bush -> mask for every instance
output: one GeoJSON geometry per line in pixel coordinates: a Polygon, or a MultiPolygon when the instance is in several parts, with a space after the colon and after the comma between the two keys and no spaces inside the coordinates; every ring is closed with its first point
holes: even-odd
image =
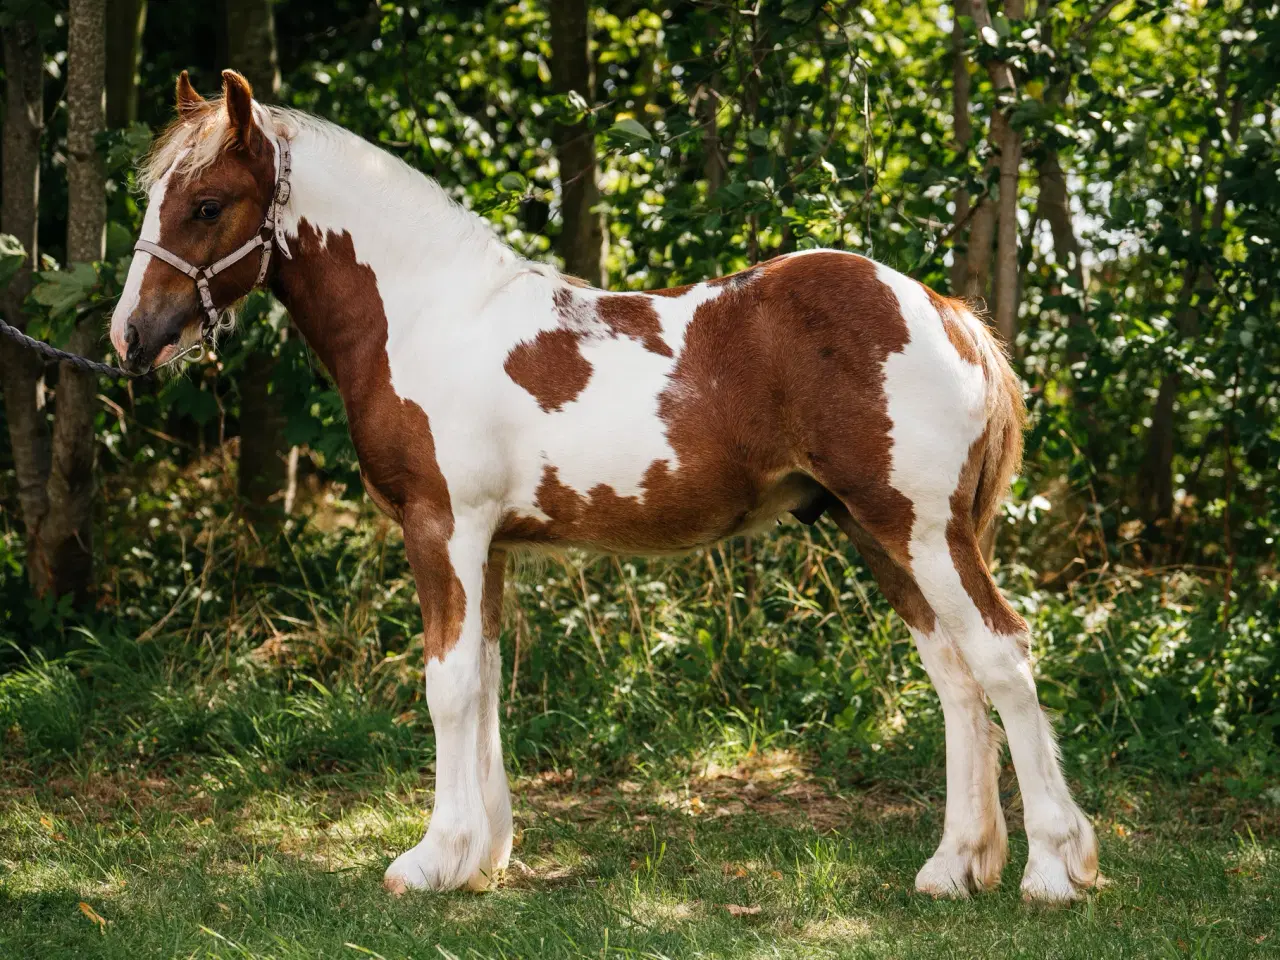
{"type": "Polygon", "coordinates": [[[83,734],[86,711],[86,696],[82,684],[64,663],[46,661],[37,653],[28,662],[27,666],[0,676],[0,727],[5,739],[6,751],[34,758],[55,753],[71,753],[79,747],[83,734]]]}

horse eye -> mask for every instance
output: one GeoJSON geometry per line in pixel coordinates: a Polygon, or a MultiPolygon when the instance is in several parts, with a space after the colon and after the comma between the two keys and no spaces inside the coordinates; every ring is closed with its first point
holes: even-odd
{"type": "Polygon", "coordinates": [[[215,218],[221,213],[221,206],[216,200],[204,200],[199,204],[195,215],[196,219],[210,220],[215,218]]]}

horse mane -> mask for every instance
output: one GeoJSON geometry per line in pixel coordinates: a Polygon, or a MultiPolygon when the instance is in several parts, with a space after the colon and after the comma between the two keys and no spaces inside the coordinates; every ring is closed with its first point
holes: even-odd
{"type": "MultiPolygon", "coordinates": [[[[528,266],[558,277],[555,269],[523,260],[502,242],[490,222],[452,198],[439,182],[388,151],[329,121],[298,110],[254,103],[257,123],[278,137],[294,140],[305,131],[311,144],[320,149],[375,158],[381,175],[395,179],[397,194],[403,199],[417,197],[417,207],[436,217],[436,233],[443,245],[470,246],[479,253],[499,248],[528,266]],[[440,231],[440,224],[447,223],[451,229],[440,231]]],[[[158,135],[139,168],[139,186],[146,192],[171,170],[178,180],[188,180],[208,169],[230,145],[232,133],[222,96],[208,100],[186,117],[178,117],[158,135]]]]}
{"type": "MultiPolygon", "coordinates": [[[[148,152],[139,165],[139,186],[146,192],[172,168],[175,178],[185,180],[195,177],[209,168],[230,145],[232,132],[222,96],[208,100],[187,117],[177,117],[157,136],[148,152]]],[[[278,137],[293,137],[303,115],[292,110],[255,104],[257,122],[278,137]]]]}

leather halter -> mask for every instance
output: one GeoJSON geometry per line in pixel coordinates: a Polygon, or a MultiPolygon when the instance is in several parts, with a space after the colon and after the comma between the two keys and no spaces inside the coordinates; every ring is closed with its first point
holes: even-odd
{"type": "MultiPolygon", "coordinates": [[[[209,281],[261,247],[259,270],[253,288],[261,285],[266,278],[273,247],[279,247],[281,254],[289,260],[293,257],[285,241],[281,214],[290,197],[291,158],[288,139],[275,136],[273,143],[276,155],[276,179],[272,198],[262,223],[254,236],[232,252],[208,266],[197,267],[156,243],[139,238],[133,250],[144,252],[166,263],[192,279],[196,284],[205,318],[201,323],[201,342],[212,349],[217,333],[230,328],[230,323],[219,319],[221,309],[213,303],[209,281]]],[[[202,344],[195,344],[192,349],[199,348],[202,344]]]]}

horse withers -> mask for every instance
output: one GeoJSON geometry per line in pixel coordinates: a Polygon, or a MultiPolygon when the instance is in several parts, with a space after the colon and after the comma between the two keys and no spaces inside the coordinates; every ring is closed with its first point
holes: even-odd
{"type": "Polygon", "coordinates": [[[508,863],[512,841],[511,808],[498,728],[500,610],[507,555],[517,549],[574,547],[614,553],[677,553],[766,526],[789,512],[811,522],[827,514],[854,542],[912,635],[944,708],[947,794],[942,842],[915,879],[919,891],[958,897],[997,884],[1008,852],[998,788],[999,731],[989,719],[987,696],[1001,715],[1022,792],[1030,851],[1021,887],[1032,900],[1069,901],[1097,881],[1096,838],[1062,776],[1051,725],[1040,709],[1028,654],[1028,626],[996,589],[980,549],[1020,459],[1023,410],[1019,383],[985,325],[961,304],[865,257],[827,249],[787,255],[734,275],[672,289],[633,293],[602,292],[512,252],[482,219],[452,202],[438,184],[360,138],[313,117],[257,104],[244,78],[228,70],[221,99],[206,101],[180,76],[176,120],[158,139],[142,172],[149,198],[139,246],[110,333],[126,365],[138,370],[170,360],[216,326],[218,313],[260,283],[273,289],[341,392],[367,491],[378,506],[402,525],[424,621],[426,696],[437,740],[435,801],[424,839],[389,865],[388,889],[483,887],[508,863]]]}

